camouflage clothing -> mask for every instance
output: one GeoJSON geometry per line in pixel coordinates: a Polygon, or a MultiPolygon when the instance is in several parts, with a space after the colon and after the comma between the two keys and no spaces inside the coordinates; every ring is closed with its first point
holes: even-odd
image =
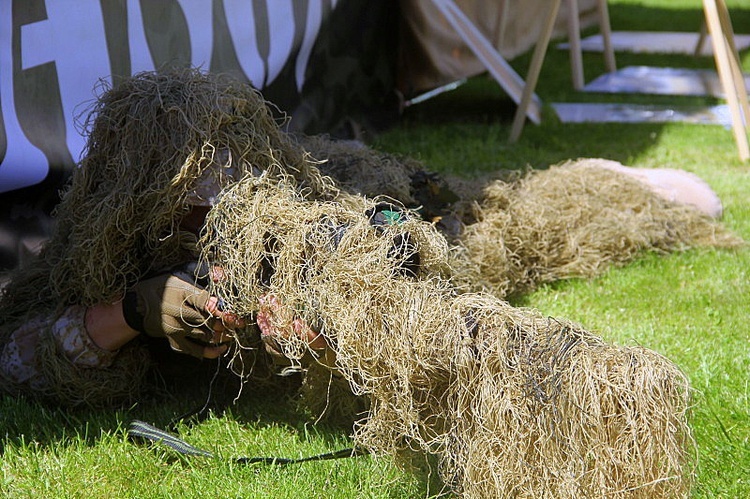
{"type": "Polygon", "coordinates": [[[37,351],[42,334],[47,330],[54,339],[58,349],[72,365],[81,368],[105,368],[111,365],[117,353],[100,348],[90,338],[85,326],[86,308],[78,305],[66,308],[58,317],[37,317],[14,331],[0,354],[0,372],[4,377],[20,387],[26,386],[35,391],[45,391],[48,387],[48,381],[38,361],[37,351]]]}

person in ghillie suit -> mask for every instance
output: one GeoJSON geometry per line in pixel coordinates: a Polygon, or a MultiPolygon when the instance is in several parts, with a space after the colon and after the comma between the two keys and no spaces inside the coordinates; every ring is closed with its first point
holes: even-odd
{"type": "Polygon", "coordinates": [[[245,321],[222,311],[219,302],[179,269],[197,259],[196,243],[205,215],[221,189],[247,174],[285,177],[306,192],[325,194],[331,186],[281,130],[262,95],[252,87],[223,76],[188,69],[137,74],[110,88],[105,86],[87,121],[88,142],[85,152],[54,214],[55,230],[38,257],[13,272],[0,296],[0,374],[5,392],[26,394],[66,405],[126,403],[141,395],[151,364],[149,346],[169,344],[175,351],[199,358],[217,358],[226,351],[227,330],[245,326],[245,321]]]}
{"type": "Polygon", "coordinates": [[[358,148],[338,155],[301,145],[282,131],[261,95],[250,86],[194,70],[134,75],[103,94],[91,115],[87,150],[56,212],[55,232],[37,258],[14,273],[0,297],[0,373],[5,391],[34,395],[66,405],[118,403],[138,399],[146,387],[152,351],[160,345],[199,359],[225,356],[231,364],[242,350],[290,363],[290,370],[303,373],[303,396],[317,412],[344,412],[344,396],[357,396],[366,403],[350,405],[355,444],[374,453],[408,457],[417,451],[438,456],[442,481],[461,497],[559,496],[668,497],[688,495],[692,438],[687,421],[690,390],[687,376],[667,359],[644,348],[611,346],[574,324],[511,306],[503,298],[509,291],[583,273],[570,268],[581,253],[597,265],[617,234],[608,233],[602,244],[580,236],[622,225],[624,215],[641,227],[655,226],[657,236],[634,239],[634,249],[676,249],[706,233],[712,245],[722,233],[710,220],[676,225],[674,214],[686,215],[636,183],[627,190],[647,195],[631,209],[596,210],[624,188],[621,180],[608,190],[602,181],[590,182],[589,168],[552,168],[553,181],[537,172],[520,181],[489,184],[453,246],[440,230],[440,215],[428,222],[405,204],[421,203],[418,186],[437,196],[443,189],[433,176],[409,163],[384,186],[371,172],[384,169],[389,159],[358,148]],[[304,148],[328,163],[330,175],[360,174],[336,186],[315,167],[304,148]],[[578,188],[560,188],[559,178],[578,188]],[[376,197],[386,187],[390,196],[376,197]]]}

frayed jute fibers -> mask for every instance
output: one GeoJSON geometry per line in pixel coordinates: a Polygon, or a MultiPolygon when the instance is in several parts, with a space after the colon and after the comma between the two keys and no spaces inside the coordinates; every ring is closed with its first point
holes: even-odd
{"type": "Polygon", "coordinates": [[[425,168],[419,161],[375,151],[359,143],[332,140],[319,135],[299,141],[321,163],[320,168],[336,180],[340,187],[349,192],[370,197],[386,194],[420,213],[423,219],[435,222],[436,226],[456,247],[455,258],[451,263],[457,286],[466,291],[484,290],[501,297],[528,292],[542,284],[570,278],[592,278],[615,266],[621,266],[647,251],[666,253],[697,247],[733,248],[745,244],[716,220],[689,205],[676,203],[658,195],[651,187],[627,174],[608,168],[608,161],[592,158],[569,161],[544,170],[499,173],[472,180],[451,175],[438,176],[425,168]]]}
{"type": "Polygon", "coordinates": [[[461,233],[462,225],[473,220],[472,202],[482,191],[482,184],[477,181],[469,181],[455,177],[446,178],[429,170],[418,160],[401,155],[396,155],[374,150],[357,141],[339,141],[322,135],[298,138],[300,145],[321,163],[317,166],[323,173],[334,179],[342,191],[357,196],[375,197],[386,196],[394,199],[405,206],[418,212],[422,219],[434,222],[444,236],[451,242],[461,233]]]}
{"type": "MultiPolygon", "coordinates": [[[[15,272],[3,290],[0,306],[0,344],[4,345],[12,331],[32,317],[53,313],[70,304],[90,305],[117,302],[127,288],[145,276],[195,258],[195,236],[179,229],[180,220],[188,213],[190,196],[201,196],[203,186],[226,185],[251,172],[285,176],[299,191],[315,198],[335,195],[331,181],[321,175],[309,157],[280,129],[259,91],[227,77],[186,69],[167,72],[138,74],[102,91],[86,121],[87,141],[84,155],[55,212],[55,230],[39,257],[15,272]]],[[[136,371],[127,385],[135,395],[142,389],[136,371]]],[[[102,387],[108,385],[109,369],[100,369],[102,387]]],[[[120,379],[119,373],[112,373],[113,383],[120,379]]],[[[81,396],[93,404],[97,400],[81,396]]],[[[65,370],[55,369],[50,376],[65,370]]]]}
{"type": "Polygon", "coordinates": [[[425,170],[422,164],[416,160],[396,156],[376,151],[356,141],[347,141],[333,140],[325,135],[299,137],[299,143],[312,157],[322,161],[317,167],[325,174],[335,179],[339,186],[351,193],[368,197],[387,196],[398,200],[406,206],[418,206],[419,202],[414,187],[414,176],[425,170]]]}
{"type": "Polygon", "coordinates": [[[67,358],[54,337],[47,330],[42,332],[37,350],[41,370],[44,374],[48,384],[38,395],[44,398],[69,407],[84,405],[115,406],[127,402],[134,403],[138,401],[144,390],[143,384],[154,364],[147,350],[135,341],[123,347],[114,359],[113,364],[105,369],[84,369],[74,366],[67,358]]]}
{"type": "Polygon", "coordinates": [[[719,222],[691,206],[671,202],[654,193],[649,187],[627,175],[599,167],[597,159],[583,159],[554,166],[547,170],[531,171],[512,182],[492,181],[484,188],[483,196],[475,205],[475,222],[466,225],[459,244],[466,250],[454,264],[463,289],[484,289],[500,297],[531,291],[540,284],[576,277],[594,277],[614,266],[621,266],[647,251],[666,253],[697,247],[737,247],[745,243],[724,228],[719,222]]]}
{"type": "Polygon", "coordinates": [[[458,293],[451,282],[450,249],[432,224],[421,221],[412,213],[387,203],[388,224],[372,223],[383,200],[365,201],[364,211],[334,203],[304,200],[290,185],[247,177],[224,192],[209,216],[203,242],[205,260],[223,268],[226,280],[215,282],[212,292],[224,300],[230,310],[252,317],[262,296],[279,296],[285,305],[275,317],[276,342],[289,359],[316,374],[306,381],[310,393],[316,392],[333,407],[340,407],[331,398],[334,377],[344,377],[352,393],[366,400],[366,411],[354,425],[354,442],[376,454],[410,456],[415,451],[437,456],[443,482],[462,497],[670,497],[686,495],[690,487],[692,438],[687,423],[689,384],[682,372],[667,359],[644,348],[611,346],[576,325],[544,317],[531,310],[515,308],[488,294],[458,293]],[[295,321],[300,318],[326,336],[327,351],[314,351],[295,332],[295,321]]]}

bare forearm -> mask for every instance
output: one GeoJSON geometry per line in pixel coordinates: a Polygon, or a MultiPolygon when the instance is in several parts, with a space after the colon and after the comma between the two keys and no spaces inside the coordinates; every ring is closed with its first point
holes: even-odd
{"type": "Polygon", "coordinates": [[[85,321],[85,327],[90,337],[95,344],[104,350],[114,351],[120,348],[140,334],[139,332],[129,327],[124,318],[121,301],[111,304],[99,304],[88,308],[86,312],[85,321]]]}

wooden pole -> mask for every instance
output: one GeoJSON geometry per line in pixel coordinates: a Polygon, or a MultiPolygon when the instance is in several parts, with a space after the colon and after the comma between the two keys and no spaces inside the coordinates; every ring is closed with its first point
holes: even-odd
{"type": "MultiPolygon", "coordinates": [[[[523,96],[529,86],[504,58],[498,52],[486,36],[481,33],[471,21],[452,0],[432,0],[432,2],[440,11],[493,77],[513,100],[520,106],[523,96]]],[[[533,92],[533,87],[523,108],[524,112],[535,125],[541,123],[541,101],[533,92]]],[[[560,0],[554,0],[554,3],[559,5],[560,0]]]]}
{"type": "Polygon", "coordinates": [[[740,159],[746,162],[750,157],[750,148],[747,135],[747,121],[750,116],[750,108],[748,104],[747,93],[741,71],[728,12],[726,5],[723,0],[703,0],[704,11],[708,30],[711,36],[717,69],[722,85],[730,112],[735,140],[737,144],[740,159]]]}
{"type": "Polygon", "coordinates": [[[578,5],[578,0],[567,0],[568,22],[568,31],[569,51],[573,88],[578,91],[582,90],[585,83],[580,34],[580,23],[578,5]]]}
{"type": "Polygon", "coordinates": [[[602,35],[605,63],[605,67],[608,72],[616,72],[616,64],[613,45],[611,39],[611,28],[607,0],[598,0],[598,10],[600,26],[600,30],[602,35]]]}
{"type": "Polygon", "coordinates": [[[535,47],[522,96],[518,107],[516,111],[509,140],[512,143],[516,142],[520,137],[525,121],[526,113],[532,99],[538,80],[557,16],[562,0],[552,0],[551,4],[543,30],[535,47]]]}

